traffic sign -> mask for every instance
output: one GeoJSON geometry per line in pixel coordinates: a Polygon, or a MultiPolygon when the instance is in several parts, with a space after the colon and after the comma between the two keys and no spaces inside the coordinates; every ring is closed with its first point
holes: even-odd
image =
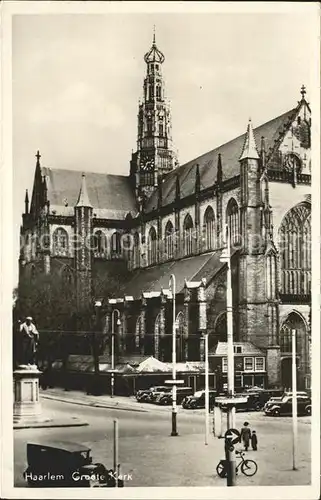
{"type": "Polygon", "coordinates": [[[215,403],[227,405],[233,405],[238,404],[247,403],[248,399],[248,397],[246,396],[244,397],[229,397],[231,398],[225,397],[218,397],[215,399],[215,403]]]}
{"type": "Polygon", "coordinates": [[[231,428],[232,429],[228,429],[225,434],[225,439],[228,440],[231,445],[233,445],[241,441],[241,435],[239,431],[237,429],[231,428]]]}
{"type": "Polygon", "coordinates": [[[184,384],[184,380],[165,380],[166,385],[167,384],[174,385],[179,385],[184,384]]]}

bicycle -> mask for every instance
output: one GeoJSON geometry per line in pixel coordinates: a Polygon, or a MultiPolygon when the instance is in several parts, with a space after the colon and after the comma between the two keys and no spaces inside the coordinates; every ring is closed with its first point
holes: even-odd
{"type": "MultiPolygon", "coordinates": [[[[258,468],[257,464],[254,460],[248,459],[244,459],[244,452],[236,451],[236,455],[240,455],[240,462],[236,466],[236,475],[238,472],[239,467],[241,471],[246,476],[250,477],[256,474],[258,468]]],[[[223,478],[227,478],[227,460],[221,460],[217,466],[216,471],[219,477],[223,478]]]]}

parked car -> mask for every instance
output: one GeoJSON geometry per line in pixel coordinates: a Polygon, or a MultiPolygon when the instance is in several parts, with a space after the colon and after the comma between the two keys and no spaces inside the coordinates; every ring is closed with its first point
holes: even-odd
{"type": "Polygon", "coordinates": [[[159,396],[168,393],[170,393],[172,389],[170,386],[166,386],[168,387],[163,387],[155,388],[155,390],[152,390],[149,394],[146,401],[152,403],[156,403],[159,396]]]}
{"type": "Polygon", "coordinates": [[[159,392],[167,391],[169,389],[168,386],[153,386],[148,389],[141,390],[137,392],[136,397],[137,401],[142,402],[150,402],[152,397],[154,393],[159,392]]]}
{"type": "MultiPolygon", "coordinates": [[[[205,390],[196,391],[193,395],[185,397],[182,402],[182,407],[186,409],[205,408],[205,390]]],[[[210,409],[213,408],[217,391],[215,390],[209,390],[209,405],[210,409]]]]}
{"type": "MultiPolygon", "coordinates": [[[[93,486],[112,487],[116,486],[115,475],[111,469],[107,470],[103,464],[92,464],[91,449],[78,443],[60,442],[40,443],[27,443],[27,456],[28,466],[23,475],[29,487],[89,487],[93,486]]],[[[118,486],[123,488],[124,482],[119,479],[118,486]]]]}
{"type": "MultiPolygon", "coordinates": [[[[251,394],[247,393],[242,393],[236,395],[235,402],[235,411],[258,411],[262,410],[263,404],[261,403],[259,394],[255,393],[251,394]]],[[[221,407],[223,411],[227,411],[228,405],[223,402],[221,403],[221,407]]]]}
{"type": "MultiPolygon", "coordinates": [[[[185,397],[193,394],[193,389],[190,387],[177,387],[177,394],[176,399],[177,405],[180,405],[185,397]]],[[[167,392],[160,394],[156,400],[156,403],[162,405],[171,405],[173,401],[172,394],[172,390],[169,392],[167,392]]]]}
{"type": "MultiPolygon", "coordinates": [[[[267,403],[266,404],[264,409],[265,415],[271,416],[292,415],[292,395],[286,395],[280,400],[272,400],[267,403]]],[[[303,395],[297,395],[297,411],[298,415],[312,415],[312,409],[311,398],[307,396],[303,395]]]]}
{"type": "MultiPolygon", "coordinates": [[[[279,396],[273,396],[269,399],[266,402],[263,409],[264,409],[265,412],[266,407],[270,406],[273,403],[277,403],[281,401],[282,401],[283,398],[287,396],[292,396],[292,392],[283,392],[282,390],[282,394],[279,396]]],[[[305,397],[309,398],[309,396],[307,392],[303,391],[298,391],[297,393],[297,397],[305,397]]]]}

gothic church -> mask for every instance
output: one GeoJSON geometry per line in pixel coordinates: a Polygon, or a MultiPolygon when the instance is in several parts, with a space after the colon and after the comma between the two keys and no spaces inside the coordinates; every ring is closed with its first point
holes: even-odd
{"type": "Polygon", "coordinates": [[[59,279],[67,279],[76,290],[79,304],[94,302],[94,283],[99,277],[120,276],[120,270],[125,270],[116,298],[104,297],[104,330],[110,333],[115,310],[120,321],[117,336],[118,354],[127,359],[152,355],[162,361],[171,361],[172,302],[169,287],[170,274],[176,276],[177,354],[179,362],[204,360],[204,344],[202,333],[207,330],[209,337],[211,368],[219,365],[224,377],[226,373],[226,265],[220,258],[225,244],[225,229],[228,224],[231,247],[234,337],[236,361],[236,386],[290,386],[291,331],[296,328],[299,363],[298,386],[302,389],[309,387],[310,373],[311,230],[311,146],[310,142],[311,112],[303,86],[299,102],[290,110],[253,129],[250,121],[246,133],[182,165],[178,164],[172,143],[171,110],[166,100],[163,73],[165,58],[153,38],[151,49],[145,55],[146,70],[143,98],[138,110],[137,150],[131,155],[129,175],[125,176],[44,167],[38,152],[31,203],[27,192],[21,234],[25,242],[19,261],[20,274],[36,278],[39,273],[56,273],[59,279]],[[48,245],[38,244],[43,235],[47,238],[48,245]]]}

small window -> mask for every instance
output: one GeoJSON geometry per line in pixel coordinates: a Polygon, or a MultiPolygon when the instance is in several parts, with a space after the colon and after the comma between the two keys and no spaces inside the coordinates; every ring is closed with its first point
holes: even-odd
{"type": "Polygon", "coordinates": [[[254,358],[252,357],[245,357],[244,360],[244,371],[254,371],[254,358]]]}
{"type": "Polygon", "coordinates": [[[255,371],[264,371],[265,369],[265,359],[262,357],[258,357],[256,358],[255,359],[255,371]]]}
{"type": "Polygon", "coordinates": [[[299,126],[301,123],[301,118],[300,115],[297,119],[297,122],[299,126]]]}
{"type": "Polygon", "coordinates": [[[234,349],[234,353],[239,354],[243,353],[242,352],[242,346],[233,345],[235,346],[233,346],[234,349]]]}
{"type": "Polygon", "coordinates": [[[222,372],[225,373],[228,371],[228,366],[227,359],[228,358],[224,357],[222,359],[222,372]]]}
{"type": "Polygon", "coordinates": [[[159,69],[159,65],[157,64],[155,66],[157,71],[159,69]]]}

